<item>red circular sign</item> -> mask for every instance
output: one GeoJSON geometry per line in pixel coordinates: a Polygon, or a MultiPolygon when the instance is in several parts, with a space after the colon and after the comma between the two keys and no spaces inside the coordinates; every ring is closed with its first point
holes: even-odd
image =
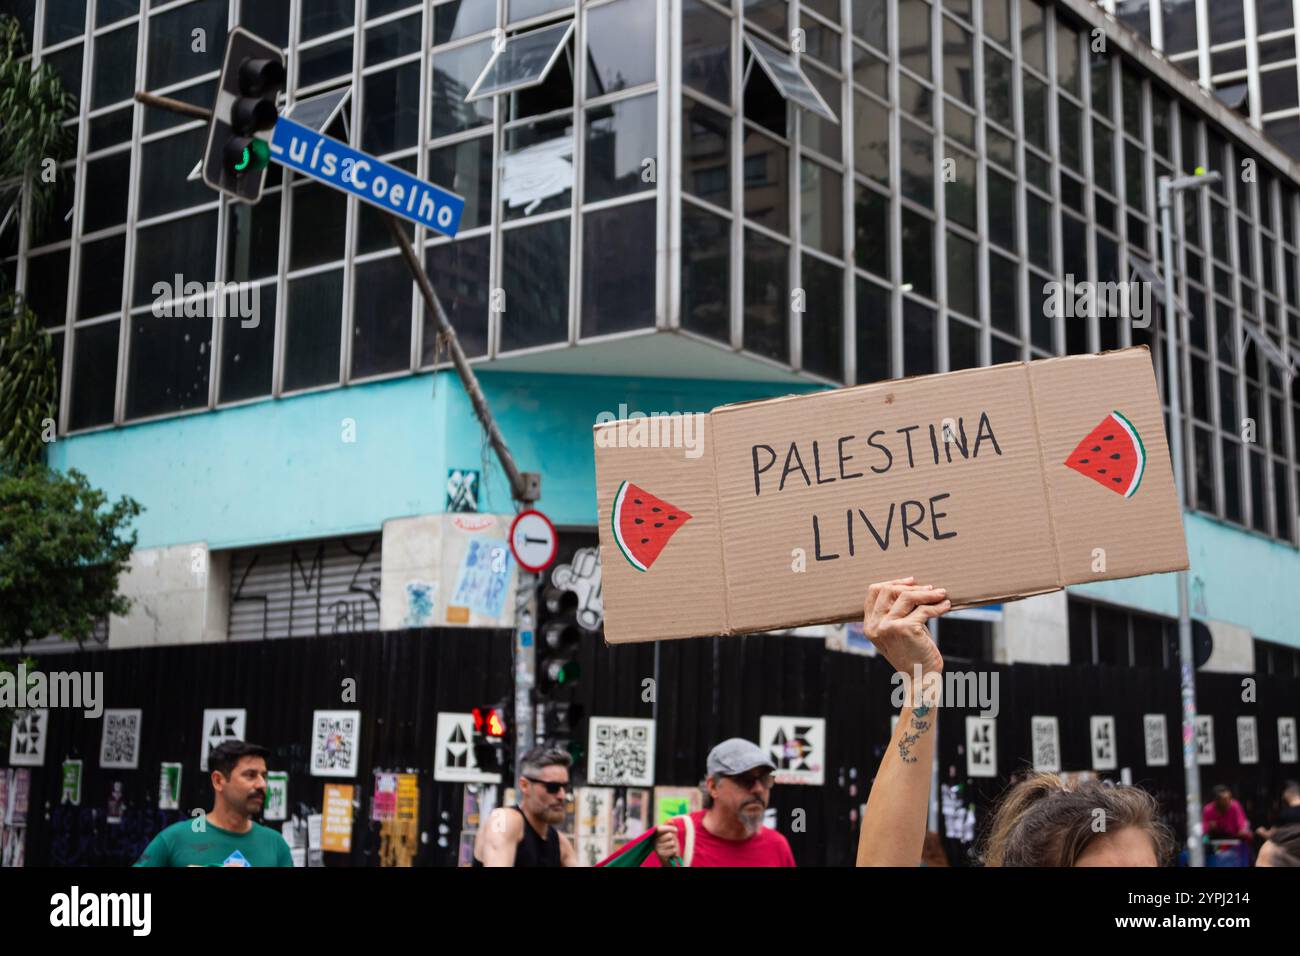
{"type": "Polygon", "coordinates": [[[546,569],[554,561],[558,547],[558,535],[554,526],[544,514],[534,509],[528,509],[519,513],[512,522],[509,537],[511,551],[521,567],[530,572],[538,573],[546,569]]]}

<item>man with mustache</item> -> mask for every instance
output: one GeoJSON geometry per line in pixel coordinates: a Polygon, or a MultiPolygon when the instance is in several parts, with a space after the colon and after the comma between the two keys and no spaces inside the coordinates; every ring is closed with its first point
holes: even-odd
{"type": "Polygon", "coordinates": [[[567,752],[538,746],[526,753],[520,765],[519,806],[495,808],[477,836],[473,865],[491,867],[543,867],[576,866],[577,860],[573,845],[556,827],[564,822],[566,798],[572,791],[568,770],[573,760],[567,752]]]}
{"type": "Polygon", "coordinates": [[[146,848],[135,866],[144,867],[229,866],[244,867],[292,867],[293,863],[289,847],[279,832],[253,822],[252,817],[261,813],[266,798],[268,749],[238,740],[226,740],[213,749],[209,756],[210,777],[215,794],[213,809],[203,818],[183,819],[161,831],[146,848]]]}
{"type": "Polygon", "coordinates": [[[763,826],[764,812],[770,799],[775,767],[768,755],[754,743],[740,738],[731,738],[714,747],[707,759],[707,793],[706,808],[659,826],[653,853],[647,856],[641,866],[667,866],[682,863],[694,867],[792,867],[796,865],[787,840],[779,833],[763,826]],[[683,847],[688,847],[687,858],[683,858],[683,847]]]}

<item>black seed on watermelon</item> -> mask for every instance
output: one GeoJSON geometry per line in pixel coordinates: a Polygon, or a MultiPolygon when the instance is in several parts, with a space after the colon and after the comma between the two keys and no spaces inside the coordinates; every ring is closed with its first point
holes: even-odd
{"type": "Polygon", "coordinates": [[[654,527],[658,528],[662,528],[665,524],[662,522],[656,522],[654,526],[654,527]]]}
{"type": "Polygon", "coordinates": [[[669,515],[667,519],[671,521],[676,520],[676,515],[669,515]]]}
{"type": "Polygon", "coordinates": [[[640,544],[644,544],[648,543],[650,539],[648,538],[642,538],[640,544]]]}
{"type": "Polygon", "coordinates": [[[656,512],[657,513],[661,511],[662,509],[658,507],[652,507],[652,512],[656,512]]]}
{"type": "Polygon", "coordinates": [[[1119,460],[1122,456],[1118,453],[1112,453],[1109,457],[1114,460],[1119,460]]]}
{"type": "Polygon", "coordinates": [[[1098,473],[1105,474],[1108,470],[1104,468],[1099,468],[1097,469],[1098,473]]]}
{"type": "Polygon", "coordinates": [[[1099,446],[1094,446],[1090,451],[1097,452],[1101,451],[1101,447],[1099,446]]]}
{"type": "Polygon", "coordinates": [[[1083,458],[1078,460],[1080,464],[1085,464],[1089,463],[1089,459],[1083,458]]]}
{"type": "Polygon", "coordinates": [[[1107,434],[1109,435],[1104,436],[1104,440],[1108,441],[1113,440],[1114,436],[1111,434],[1107,434]]]}
{"type": "Polygon", "coordinates": [[[1111,480],[1116,483],[1122,483],[1122,478],[1120,477],[1115,477],[1111,479],[1111,480]]]}

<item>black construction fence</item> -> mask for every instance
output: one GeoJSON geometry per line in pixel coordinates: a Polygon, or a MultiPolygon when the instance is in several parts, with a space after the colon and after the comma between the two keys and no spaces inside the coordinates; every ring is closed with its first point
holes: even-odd
{"type": "MultiPolygon", "coordinates": [[[[324,853],[325,866],[376,866],[380,855],[380,825],[370,821],[375,770],[417,772],[422,835],[414,865],[456,865],[465,784],[433,781],[436,716],[512,696],[512,632],[437,629],[57,654],[37,663],[49,671],[103,671],[105,707],[143,710],[138,770],[102,769],[98,764],[102,723],[71,710],[51,709],[44,766],[33,768],[25,851],[27,865],[128,866],[162,827],[212,805],[211,785],[199,768],[204,708],[246,708],[246,737],[271,749],[270,769],[289,772],[288,804],[292,814],[321,813],[325,783],[353,783],[360,797],[350,853],[324,853]],[[312,711],[356,708],[362,714],[358,775],[343,781],[309,775],[312,711]],[[180,810],[158,810],[159,776],[162,761],[183,763],[180,810]],[[61,762],[69,757],[84,761],[81,805],[61,804],[61,762]],[[107,802],[116,783],[126,803],[118,823],[107,823],[107,802]],[[355,680],[355,703],[343,698],[347,679],[355,680]]],[[[821,639],[771,635],[664,641],[656,644],[605,646],[599,635],[587,635],[580,646],[581,675],[573,696],[589,716],[656,717],[655,783],[692,786],[704,777],[706,754],[720,740],[737,735],[758,741],[762,715],[825,718],[824,786],[779,784],[772,793],[778,824],[800,865],[851,865],[856,854],[858,814],[891,733],[892,672],[885,660],[829,649],[821,639]]],[[[997,675],[996,777],[967,776],[965,719],[980,707],[943,707],[938,721],[940,782],[963,806],[972,805],[977,836],[998,793],[1031,762],[1031,716],[1057,716],[1062,770],[1086,771],[1092,766],[1089,717],[1106,714],[1115,718],[1117,770],[1129,767],[1132,780],[1159,796],[1171,826],[1184,833],[1180,703],[1177,671],[1093,665],[996,665],[948,661],[949,671],[967,669],[997,675]],[[1146,767],[1142,715],[1166,715],[1168,766],[1146,767]]],[[[1214,716],[1216,763],[1201,769],[1203,794],[1218,782],[1230,784],[1253,824],[1270,822],[1284,781],[1300,769],[1278,761],[1277,718],[1300,710],[1300,679],[1256,676],[1253,703],[1243,699],[1243,675],[1197,674],[1199,711],[1214,716]],[[1239,763],[1235,720],[1240,714],[1257,717],[1259,761],[1239,763]]],[[[966,864],[972,842],[938,824],[952,865],[966,864]]],[[[578,765],[573,778],[583,784],[586,767],[578,765]]]]}

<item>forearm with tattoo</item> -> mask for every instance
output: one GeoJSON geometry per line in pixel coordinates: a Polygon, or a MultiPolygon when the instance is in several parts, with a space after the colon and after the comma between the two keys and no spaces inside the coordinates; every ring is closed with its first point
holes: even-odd
{"type": "Polygon", "coordinates": [[[906,763],[915,763],[917,758],[911,755],[911,747],[917,743],[922,735],[931,727],[931,721],[924,719],[929,713],[930,707],[923,705],[918,705],[912,712],[910,728],[915,733],[904,733],[899,743],[899,756],[906,763]]]}

